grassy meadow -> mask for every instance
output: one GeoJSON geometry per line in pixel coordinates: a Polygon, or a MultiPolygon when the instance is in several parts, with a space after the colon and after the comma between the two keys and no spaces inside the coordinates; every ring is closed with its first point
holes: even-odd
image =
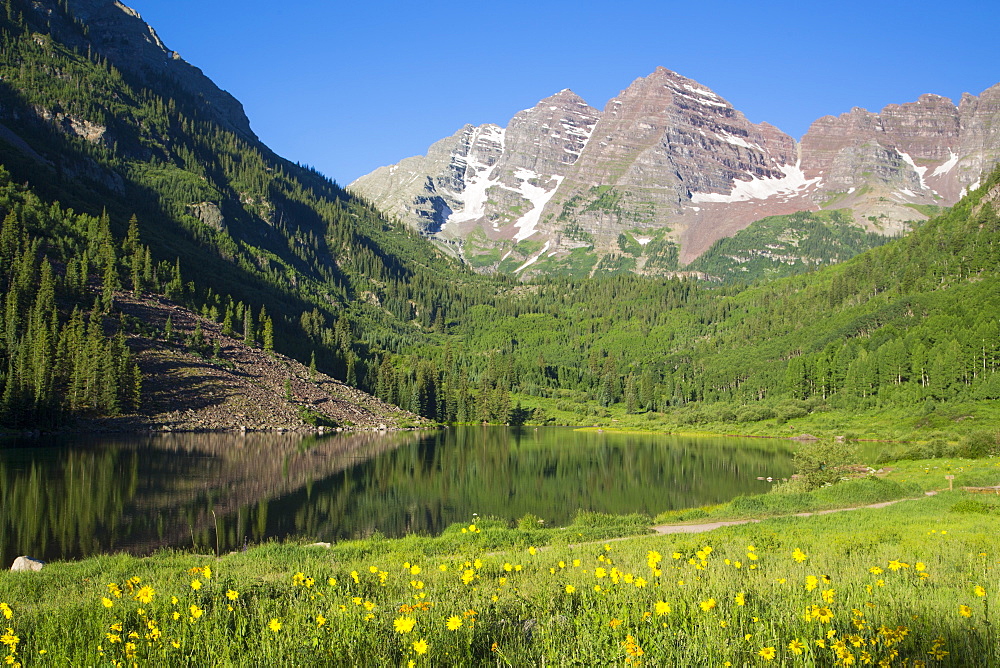
{"type": "MultiPolygon", "coordinates": [[[[475,518],[436,537],[350,541],[328,547],[270,543],[220,557],[164,552],[145,558],[115,555],[47,565],[40,573],[0,573],[0,648],[8,665],[275,665],[528,666],[555,665],[742,666],[779,665],[1000,666],[995,610],[1000,604],[1000,497],[950,490],[926,497],[921,491],[948,487],[944,475],[955,474],[957,484],[1000,484],[1000,458],[978,460],[932,460],[898,463],[885,481],[857,480],[801,495],[780,510],[824,507],[832,501],[870,503],[872,484],[884,496],[910,497],[887,507],[805,517],[783,516],[695,535],[643,536],[614,540],[610,535],[640,532],[645,518],[614,518],[582,514],[574,525],[560,529],[534,529],[529,516],[516,526],[496,519],[475,518]],[[841,485],[840,497],[823,499],[841,485]]],[[[705,510],[713,519],[768,514],[740,510],[754,499],[786,496],[780,491],[705,510]]]]}

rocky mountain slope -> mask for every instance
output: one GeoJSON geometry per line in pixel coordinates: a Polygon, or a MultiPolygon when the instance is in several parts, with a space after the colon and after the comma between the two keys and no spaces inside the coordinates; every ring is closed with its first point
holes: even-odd
{"type": "Polygon", "coordinates": [[[506,128],[466,126],[452,137],[436,143],[428,153],[373,172],[352,183],[350,188],[459,252],[475,267],[520,273],[575,273],[625,269],[645,273],[672,273],[692,261],[716,242],[765,217],[804,211],[844,210],[860,228],[886,235],[898,234],[939,207],[953,205],[1000,157],[1000,84],[977,96],[966,94],[958,105],[937,95],[923,95],[917,102],[887,107],[877,114],[860,109],[817,120],[799,143],[768,123],[753,124],[710,88],[660,67],[653,74],[637,80],[598,112],[567,89],[516,115],[506,128]]]}

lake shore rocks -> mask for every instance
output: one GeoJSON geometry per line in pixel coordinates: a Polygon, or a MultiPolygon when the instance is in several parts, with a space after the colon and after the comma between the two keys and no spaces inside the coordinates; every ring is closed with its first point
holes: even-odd
{"type": "Polygon", "coordinates": [[[27,556],[19,556],[14,561],[10,569],[11,572],[39,572],[44,566],[44,562],[27,556]]]}

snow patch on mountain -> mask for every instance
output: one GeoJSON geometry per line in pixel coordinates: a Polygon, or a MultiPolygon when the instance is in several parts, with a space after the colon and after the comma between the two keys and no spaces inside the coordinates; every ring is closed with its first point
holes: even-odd
{"type": "Polygon", "coordinates": [[[464,180],[465,187],[461,192],[452,194],[463,205],[449,214],[443,226],[466,222],[482,218],[485,214],[489,189],[500,184],[493,176],[497,168],[477,159],[476,154],[476,146],[481,142],[495,143],[503,148],[504,144],[505,130],[497,126],[487,125],[475,129],[469,143],[470,149],[465,159],[455,156],[455,164],[460,165],[465,161],[464,180]]]}
{"type": "Polygon", "coordinates": [[[928,169],[928,166],[918,167],[912,157],[907,153],[896,148],[897,152],[906,163],[910,165],[912,169],[916,172],[919,178],[921,189],[927,189],[928,187],[925,181],[925,175],[928,169]]]}
{"type": "Polygon", "coordinates": [[[516,269],[514,273],[520,272],[533,264],[539,260],[548,250],[551,244],[551,241],[546,241],[546,243],[538,254],[530,258],[524,263],[516,269]]]}
{"type": "Polygon", "coordinates": [[[533,206],[530,210],[513,224],[518,230],[514,238],[515,242],[519,242],[532,236],[535,232],[543,210],[546,204],[551,200],[564,177],[554,175],[550,178],[556,182],[550,190],[533,184],[529,180],[540,180],[539,175],[530,170],[522,168],[515,171],[515,175],[521,182],[517,191],[533,206]]]}
{"type": "Polygon", "coordinates": [[[691,197],[691,203],[730,203],[748,201],[755,199],[763,200],[778,196],[791,196],[799,194],[808,187],[818,185],[822,177],[807,179],[801,168],[801,162],[794,165],[786,165],[780,168],[785,177],[775,179],[761,178],[752,175],[750,180],[737,180],[729,194],[707,193],[693,193],[691,197]]]}
{"type": "Polygon", "coordinates": [[[932,172],[931,176],[934,177],[950,172],[957,164],[960,156],[949,149],[950,156],[948,160],[939,166],[932,172]]]}
{"type": "Polygon", "coordinates": [[[715,134],[716,136],[723,141],[738,146],[760,151],[765,151],[762,147],[755,143],[749,142],[741,137],[729,133],[724,130],[715,134]]]}

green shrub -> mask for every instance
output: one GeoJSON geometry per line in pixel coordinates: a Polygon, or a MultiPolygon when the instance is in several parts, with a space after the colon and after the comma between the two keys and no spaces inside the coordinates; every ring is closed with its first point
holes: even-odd
{"type": "Polygon", "coordinates": [[[827,507],[877,503],[899,499],[920,494],[922,489],[916,483],[907,483],[903,484],[873,476],[845,481],[816,490],[814,493],[819,504],[827,507]]]}
{"type": "Polygon", "coordinates": [[[837,467],[842,465],[856,463],[858,456],[857,448],[846,441],[812,441],[801,443],[793,455],[793,462],[796,468],[796,473],[805,483],[807,489],[814,489],[834,483],[841,477],[842,473],[837,467]]]}
{"type": "Polygon", "coordinates": [[[976,459],[1000,454],[1000,432],[988,430],[981,430],[972,433],[962,439],[956,450],[957,456],[972,459],[976,459]]]}
{"type": "Polygon", "coordinates": [[[980,499],[964,499],[953,505],[948,512],[968,514],[990,514],[996,511],[997,505],[987,503],[980,499]]]}

